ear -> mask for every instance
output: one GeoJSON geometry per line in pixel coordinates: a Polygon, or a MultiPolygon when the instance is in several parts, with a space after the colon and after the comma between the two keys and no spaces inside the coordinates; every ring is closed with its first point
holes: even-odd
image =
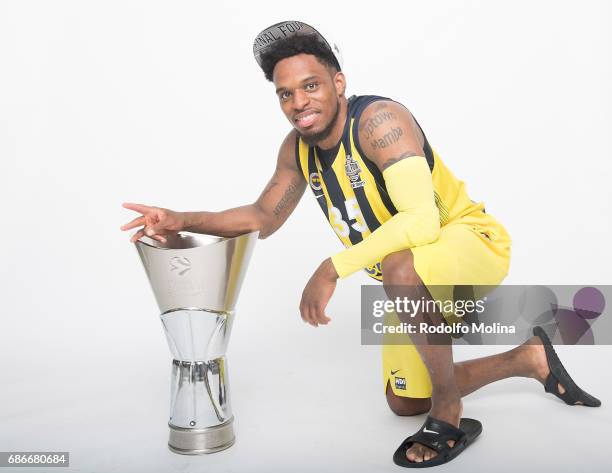
{"type": "Polygon", "coordinates": [[[344,73],[340,71],[335,73],[335,75],[333,79],[336,90],[338,96],[343,96],[345,92],[346,88],[346,79],[344,73]]]}

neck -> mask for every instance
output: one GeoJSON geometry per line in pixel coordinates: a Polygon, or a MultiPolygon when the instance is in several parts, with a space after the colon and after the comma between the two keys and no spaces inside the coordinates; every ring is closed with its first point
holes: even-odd
{"type": "Polygon", "coordinates": [[[327,137],[317,142],[315,145],[322,149],[331,149],[339,142],[342,136],[347,116],[348,106],[348,101],[345,96],[341,96],[339,102],[339,111],[333,127],[331,131],[327,137]]]}

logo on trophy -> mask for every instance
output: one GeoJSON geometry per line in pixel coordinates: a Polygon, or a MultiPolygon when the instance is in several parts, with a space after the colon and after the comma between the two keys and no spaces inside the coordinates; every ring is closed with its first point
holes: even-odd
{"type": "Polygon", "coordinates": [[[168,425],[170,430],[168,446],[174,452],[182,454],[195,454],[212,453],[228,448],[234,443],[233,418],[229,393],[228,368],[225,355],[235,315],[235,305],[258,234],[254,232],[233,238],[226,238],[186,233],[168,236],[165,244],[144,236],[135,243],[160,310],[162,323],[172,356],[170,413],[168,425]]]}

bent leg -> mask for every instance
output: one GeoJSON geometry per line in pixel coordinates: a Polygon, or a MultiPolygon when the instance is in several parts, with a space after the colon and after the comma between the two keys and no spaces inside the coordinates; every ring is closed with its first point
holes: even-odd
{"type": "MultiPolygon", "coordinates": [[[[450,339],[443,345],[429,345],[425,337],[418,338],[411,335],[417,341],[416,345],[410,347],[412,351],[417,350],[420,357],[420,364],[426,368],[430,383],[426,392],[421,388],[416,397],[395,394],[388,383],[386,387],[386,397],[392,411],[398,415],[417,415],[431,410],[432,417],[457,425],[460,417],[462,408],[461,397],[493,382],[515,376],[533,378],[543,383],[549,372],[543,347],[536,336],[514,349],[503,353],[457,363],[453,363],[450,339]],[[431,393],[431,399],[426,396],[431,393]]],[[[406,250],[388,256],[383,262],[383,274],[385,289],[390,298],[400,297],[411,286],[424,286],[413,267],[410,251],[406,250]]],[[[434,457],[436,452],[416,443],[407,452],[408,459],[412,461],[423,461],[434,457]]],[[[443,318],[436,314],[418,314],[410,322],[445,323],[443,318]]],[[[414,293],[409,293],[407,297],[414,297],[414,293]]],[[[407,368],[406,378],[411,370],[407,368]]]]}
{"type": "MultiPolygon", "coordinates": [[[[542,345],[538,345],[531,339],[524,344],[505,352],[489,356],[454,363],[455,381],[462,397],[467,395],[493,382],[512,377],[523,377],[536,379],[543,385],[548,373],[546,366],[546,359],[542,345]]],[[[386,366],[394,366],[393,363],[385,362],[384,372],[386,376],[386,397],[390,408],[396,415],[407,416],[416,415],[428,412],[431,406],[431,387],[428,391],[423,379],[415,379],[412,370],[417,371],[416,378],[420,378],[419,373],[421,361],[415,363],[410,367],[405,368],[402,375],[408,384],[418,383],[425,385],[418,393],[421,397],[400,394],[396,386],[396,393],[392,388],[393,378],[388,376],[389,370],[386,366]]],[[[401,349],[396,351],[401,354],[401,349]]],[[[411,356],[410,351],[406,356],[411,356]]]]}
{"type": "MultiPolygon", "coordinates": [[[[432,391],[431,396],[431,417],[458,427],[462,411],[461,394],[455,380],[451,341],[449,336],[443,334],[435,344],[430,344],[426,337],[418,334],[411,335],[411,339],[415,342],[415,347],[427,369],[430,378],[432,391]]],[[[401,299],[405,297],[415,298],[415,289],[419,297],[426,298],[427,292],[423,282],[415,271],[411,250],[403,250],[386,256],[382,262],[383,284],[388,297],[393,300],[397,297],[401,299]]],[[[412,313],[406,320],[403,314],[398,314],[402,321],[417,325],[424,323],[438,325],[446,323],[440,314],[426,314],[422,312],[412,313]]],[[[434,457],[437,452],[416,443],[407,450],[407,456],[410,461],[423,461],[434,457]]],[[[455,442],[449,441],[449,446],[453,446],[455,442]]]]}

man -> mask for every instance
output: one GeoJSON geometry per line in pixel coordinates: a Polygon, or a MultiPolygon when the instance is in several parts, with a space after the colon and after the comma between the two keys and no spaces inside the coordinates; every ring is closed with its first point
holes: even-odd
{"type": "MultiPolygon", "coordinates": [[[[335,289],[337,279],[364,268],[371,277],[382,281],[389,296],[401,295],[411,286],[430,290],[435,285],[481,284],[498,285],[508,273],[511,239],[502,225],[484,210],[484,205],[470,200],[463,185],[442,162],[409,110],[395,101],[377,96],[345,97],[346,83],[338,47],[310,26],[300,22],[282,22],[269,27],[256,37],[254,54],[267,79],[274,83],[279,103],[292,128],[281,144],[275,173],[255,203],[221,212],[179,212],[137,204],[123,204],[127,208],[143,214],[121,228],[127,230],[140,227],[131,241],[146,235],[163,242],[166,235],[183,230],[230,237],[259,229],[261,239],[274,233],[293,211],[308,184],[322,210],[346,249],[322,262],[305,286],[300,305],[301,317],[315,328],[330,321],[324,310],[335,289]]],[[[383,372],[387,402],[396,415],[430,414],[421,430],[403,442],[394,455],[394,462],[407,467],[433,466],[451,460],[473,441],[483,428],[477,420],[461,418],[463,396],[491,382],[514,376],[530,377],[544,383],[545,389],[570,404],[598,406],[600,402],[580,389],[564,370],[543,330],[536,328],[532,339],[506,353],[453,364],[451,343],[433,344],[423,337],[413,336],[414,343],[383,346],[383,372]],[[390,377],[401,370],[405,383],[402,387],[390,381],[390,377]]],[[[446,324],[446,314],[416,314],[416,319],[432,324],[446,324]]]]}

